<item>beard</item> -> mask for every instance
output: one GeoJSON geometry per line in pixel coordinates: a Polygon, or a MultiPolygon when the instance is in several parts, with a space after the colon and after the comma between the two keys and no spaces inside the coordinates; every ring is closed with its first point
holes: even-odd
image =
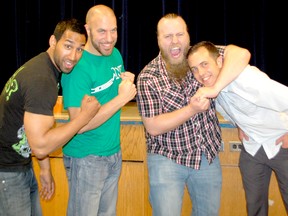
{"type": "Polygon", "coordinates": [[[166,65],[166,69],[170,78],[177,80],[175,81],[180,81],[186,77],[189,70],[189,66],[187,61],[185,57],[188,51],[189,47],[189,45],[184,51],[184,52],[183,56],[179,59],[176,60],[171,58],[169,55],[170,54],[165,53],[165,51],[160,49],[162,57],[166,65]]]}
{"type": "Polygon", "coordinates": [[[179,81],[185,78],[186,77],[189,70],[189,67],[187,62],[185,59],[179,63],[175,64],[171,64],[170,62],[166,63],[166,68],[168,72],[168,74],[171,78],[177,80],[175,81],[179,81]]]}
{"type": "Polygon", "coordinates": [[[93,47],[96,52],[98,52],[99,55],[103,56],[107,56],[111,55],[111,54],[113,51],[113,49],[117,41],[117,39],[113,40],[113,42],[110,42],[110,43],[113,48],[109,50],[105,50],[105,47],[104,49],[102,45],[101,47],[101,43],[102,43],[106,42],[102,40],[101,41],[97,40],[97,38],[93,35],[91,30],[90,29],[90,33],[89,37],[92,39],[90,39],[92,47],[93,47]]]}

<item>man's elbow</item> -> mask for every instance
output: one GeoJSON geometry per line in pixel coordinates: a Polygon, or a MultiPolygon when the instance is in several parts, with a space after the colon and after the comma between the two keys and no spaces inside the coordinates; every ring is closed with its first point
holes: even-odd
{"type": "Polygon", "coordinates": [[[32,152],[32,153],[36,158],[42,160],[40,159],[45,159],[43,158],[47,157],[48,153],[42,149],[43,150],[39,149],[34,149],[32,152]]]}
{"type": "Polygon", "coordinates": [[[156,128],[158,127],[146,127],[146,130],[150,135],[155,136],[161,135],[163,132],[158,129],[156,128]]]}
{"type": "Polygon", "coordinates": [[[155,130],[147,130],[147,131],[150,135],[155,136],[160,135],[159,131],[155,130]]]}
{"type": "Polygon", "coordinates": [[[156,117],[147,118],[143,118],[142,116],[142,121],[144,126],[146,130],[150,135],[155,136],[159,135],[163,133],[161,130],[161,125],[159,125],[159,121],[156,120],[156,117]]]}
{"type": "Polygon", "coordinates": [[[251,58],[251,54],[249,50],[244,48],[243,49],[242,53],[243,59],[245,59],[246,62],[249,63],[251,58]]]}
{"type": "Polygon", "coordinates": [[[44,143],[37,142],[37,145],[30,144],[31,149],[32,153],[35,157],[39,159],[43,159],[48,155],[51,153],[47,147],[44,147],[48,145],[47,144],[43,142],[44,143]]]}

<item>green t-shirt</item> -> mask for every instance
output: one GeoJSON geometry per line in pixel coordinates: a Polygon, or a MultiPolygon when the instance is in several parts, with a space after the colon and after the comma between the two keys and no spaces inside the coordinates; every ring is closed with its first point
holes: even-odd
{"type": "MultiPolygon", "coordinates": [[[[84,51],[80,60],[71,73],[67,74],[63,73],[61,79],[63,99],[64,101],[64,108],[73,107],[80,107],[84,94],[95,96],[102,106],[118,95],[118,87],[121,81],[120,75],[124,70],[123,60],[121,55],[117,48],[115,48],[110,56],[97,56],[85,51],[84,51]]],[[[119,151],[120,149],[120,110],[113,115],[113,116],[100,126],[84,133],[75,135],[63,148],[63,154],[74,157],[84,157],[88,155],[109,156],[119,151]]]]}

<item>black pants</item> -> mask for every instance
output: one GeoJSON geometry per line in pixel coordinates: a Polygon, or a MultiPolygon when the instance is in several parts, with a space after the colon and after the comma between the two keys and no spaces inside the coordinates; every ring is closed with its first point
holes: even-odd
{"type": "Polygon", "coordinates": [[[248,214],[248,216],[268,216],[268,199],[269,185],[271,177],[272,171],[274,171],[276,175],[277,180],[286,210],[288,213],[288,149],[281,148],[277,155],[273,159],[268,159],[264,150],[262,146],[258,151],[255,156],[253,156],[246,152],[244,148],[241,150],[239,162],[246,199],[246,203],[248,214]]]}

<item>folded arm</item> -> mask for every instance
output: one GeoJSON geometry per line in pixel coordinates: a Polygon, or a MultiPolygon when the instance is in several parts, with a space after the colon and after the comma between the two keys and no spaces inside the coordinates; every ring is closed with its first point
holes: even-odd
{"type": "Polygon", "coordinates": [[[186,106],[174,111],[167,113],[162,114],[152,117],[142,117],[142,120],[147,132],[154,136],[156,136],[170,131],[173,130],[184,123],[188,120],[194,115],[200,112],[206,111],[209,107],[210,103],[209,99],[196,97],[195,96],[190,99],[190,103],[186,106]]]}
{"type": "MultiPolygon", "coordinates": [[[[132,79],[131,77],[127,77],[127,79],[122,80],[118,88],[118,95],[108,102],[104,104],[101,105],[101,107],[97,113],[89,123],[82,128],[80,129],[78,133],[82,133],[96,128],[103,124],[105,122],[120,109],[126,104],[134,98],[136,94],[136,88],[134,83],[133,85],[132,79]]],[[[69,107],[68,109],[69,115],[71,120],[75,119],[79,115],[80,109],[81,108],[69,107]]]]}
{"type": "Polygon", "coordinates": [[[80,114],[74,119],[67,123],[57,127],[55,127],[55,121],[54,116],[50,116],[32,113],[26,111],[24,115],[24,125],[25,131],[29,145],[31,149],[34,154],[38,159],[42,159],[52,152],[66,144],[73,136],[93,118],[98,111],[100,107],[100,105],[96,98],[92,97],[85,96],[82,101],[80,114]]]}

